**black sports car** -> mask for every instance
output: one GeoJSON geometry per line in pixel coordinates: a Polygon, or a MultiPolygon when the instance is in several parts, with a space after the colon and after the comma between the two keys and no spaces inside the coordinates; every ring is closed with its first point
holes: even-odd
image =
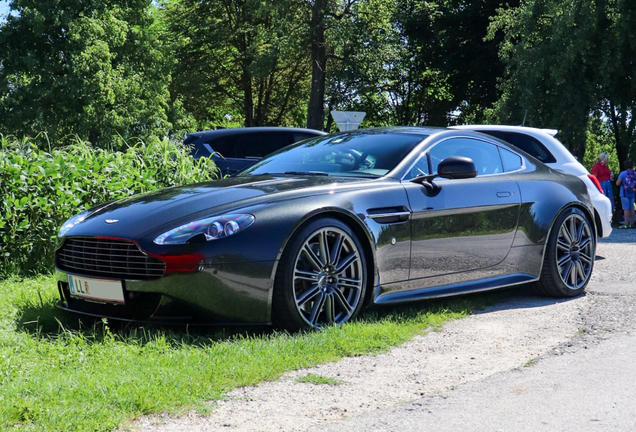
{"type": "Polygon", "coordinates": [[[596,242],[592,208],[585,186],[578,178],[554,171],[516,148],[489,136],[458,130],[404,127],[353,131],[314,138],[286,147],[229,179],[145,193],[94,208],[67,221],[60,230],[56,261],[61,308],[86,315],[145,321],[232,324],[273,324],[288,329],[317,328],[350,320],[366,305],[439,297],[533,282],[546,295],[568,297],[582,293],[592,274],[596,242]]]}

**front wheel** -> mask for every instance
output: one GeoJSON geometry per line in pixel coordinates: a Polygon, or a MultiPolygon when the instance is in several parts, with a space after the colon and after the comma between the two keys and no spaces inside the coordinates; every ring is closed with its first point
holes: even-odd
{"type": "Polygon", "coordinates": [[[577,208],[569,208],[562,212],[558,217],[553,227],[546,248],[543,268],[540,279],[534,286],[539,293],[554,297],[572,297],[580,294],[585,288],[591,278],[594,263],[596,243],[595,235],[590,220],[584,212],[577,208]]]}
{"type": "Polygon", "coordinates": [[[292,331],[310,328],[320,329],[333,324],[338,325],[350,320],[358,314],[363,305],[367,282],[367,273],[366,262],[362,247],[354,232],[345,224],[337,219],[322,218],[314,221],[299,230],[290,241],[281,258],[275,282],[273,304],[273,322],[278,326],[292,331]]]}

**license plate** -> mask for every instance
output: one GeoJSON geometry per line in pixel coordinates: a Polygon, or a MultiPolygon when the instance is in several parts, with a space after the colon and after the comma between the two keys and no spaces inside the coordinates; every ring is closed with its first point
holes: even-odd
{"type": "Polygon", "coordinates": [[[84,299],[102,302],[108,302],[123,303],[124,299],[123,286],[121,281],[114,281],[73,276],[68,275],[70,293],[72,296],[86,298],[84,299]]]}

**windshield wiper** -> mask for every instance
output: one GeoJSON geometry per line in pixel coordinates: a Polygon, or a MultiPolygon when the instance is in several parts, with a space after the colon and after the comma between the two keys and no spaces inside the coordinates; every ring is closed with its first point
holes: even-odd
{"type": "Polygon", "coordinates": [[[329,176],[329,174],[325,172],[317,171],[287,171],[283,173],[285,174],[292,175],[301,175],[320,176],[329,176]]]}
{"type": "Polygon", "coordinates": [[[282,173],[278,172],[270,172],[253,174],[251,173],[245,175],[254,176],[270,176],[291,175],[296,175],[319,176],[329,176],[329,174],[325,172],[315,171],[287,171],[282,173]]]}
{"type": "Polygon", "coordinates": [[[351,172],[347,173],[341,175],[345,175],[349,177],[363,177],[374,178],[378,178],[382,177],[382,175],[370,173],[358,172],[351,172]]]}

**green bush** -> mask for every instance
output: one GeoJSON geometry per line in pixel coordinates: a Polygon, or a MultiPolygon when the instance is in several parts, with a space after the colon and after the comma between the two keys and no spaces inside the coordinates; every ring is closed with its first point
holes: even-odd
{"type": "Polygon", "coordinates": [[[27,139],[20,141],[0,137],[0,194],[2,201],[0,208],[0,277],[10,274],[28,275],[52,270],[56,234],[62,223],[70,217],[95,205],[139,193],[161,188],[216,179],[218,171],[213,162],[205,158],[195,161],[190,155],[187,147],[167,139],[154,139],[134,145],[122,153],[93,148],[87,143],[77,140],[75,144],[64,148],[45,151],[40,149],[27,139]]]}

